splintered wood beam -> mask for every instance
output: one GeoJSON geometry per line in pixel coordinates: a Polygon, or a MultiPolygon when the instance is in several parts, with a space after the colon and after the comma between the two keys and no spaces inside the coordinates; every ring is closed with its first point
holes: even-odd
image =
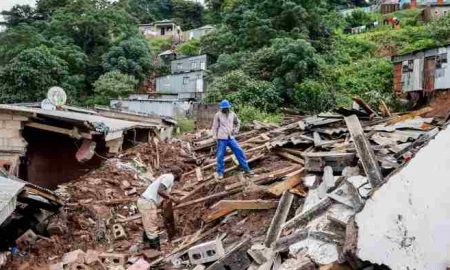
{"type": "Polygon", "coordinates": [[[365,172],[373,188],[379,186],[383,181],[383,177],[381,173],[377,159],[370,144],[370,143],[364,135],[364,132],[358,119],[356,115],[351,115],[353,116],[345,117],[345,121],[351,135],[359,157],[360,158],[365,172]]]}
{"type": "Polygon", "coordinates": [[[197,179],[200,183],[201,182],[203,181],[203,176],[202,169],[199,167],[198,166],[195,170],[197,179]]]}
{"type": "MultiPolygon", "coordinates": [[[[301,169],[301,166],[297,165],[293,165],[293,166],[288,167],[269,173],[258,176],[250,179],[250,181],[254,183],[255,184],[265,184],[276,179],[281,177],[285,177],[288,174],[294,171],[301,169]]],[[[242,182],[238,182],[226,186],[224,190],[231,190],[242,187],[244,186],[242,182]]]]}
{"type": "Polygon", "coordinates": [[[241,192],[243,190],[242,188],[234,190],[221,192],[208,196],[204,197],[194,200],[183,203],[176,206],[175,209],[179,209],[192,205],[200,203],[214,199],[216,199],[228,196],[241,192]]]}
{"type": "Polygon", "coordinates": [[[279,201],[267,200],[222,200],[215,205],[211,207],[211,208],[208,212],[202,219],[206,222],[211,222],[229,214],[237,210],[255,210],[272,209],[277,207],[279,201]]]}
{"type": "Polygon", "coordinates": [[[368,113],[370,118],[372,118],[376,116],[376,112],[371,108],[369,104],[366,103],[363,99],[358,96],[354,96],[353,99],[356,103],[360,106],[368,113]]]}
{"type": "Polygon", "coordinates": [[[273,248],[275,245],[281,234],[283,224],[285,223],[293,201],[294,195],[289,192],[285,191],[282,196],[280,200],[275,214],[273,218],[265,238],[264,245],[269,248],[273,248]]]}
{"type": "Polygon", "coordinates": [[[47,131],[62,134],[67,135],[74,138],[79,139],[83,138],[88,139],[92,139],[92,135],[85,133],[81,133],[76,129],[78,128],[70,129],[62,128],[34,122],[29,122],[31,123],[26,123],[25,126],[26,126],[47,131]]]}
{"type": "Polygon", "coordinates": [[[288,160],[299,164],[304,165],[304,160],[301,158],[289,153],[282,151],[278,151],[277,154],[278,155],[288,160]]]}
{"type": "Polygon", "coordinates": [[[292,172],[286,175],[286,180],[277,183],[271,186],[267,191],[272,194],[276,196],[280,196],[286,191],[300,184],[302,181],[304,169],[303,167],[302,169],[292,172]]]}

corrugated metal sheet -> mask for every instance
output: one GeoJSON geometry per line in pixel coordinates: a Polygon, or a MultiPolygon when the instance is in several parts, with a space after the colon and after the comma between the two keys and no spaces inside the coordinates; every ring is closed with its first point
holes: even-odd
{"type": "Polygon", "coordinates": [[[16,207],[17,199],[17,195],[21,192],[25,185],[26,184],[22,183],[8,179],[9,178],[0,177],[0,225],[12,214],[16,207]]]}
{"type": "Polygon", "coordinates": [[[139,127],[146,127],[150,128],[155,126],[147,123],[143,123],[133,122],[109,118],[101,116],[75,112],[63,111],[53,111],[45,110],[38,108],[33,108],[10,105],[0,105],[0,110],[5,111],[19,112],[24,113],[28,113],[32,115],[36,114],[50,118],[58,119],[72,123],[83,124],[84,122],[88,122],[92,124],[99,123],[103,123],[109,128],[110,132],[122,131],[139,127]]]}
{"type": "Polygon", "coordinates": [[[131,112],[139,113],[149,115],[156,115],[170,117],[174,118],[179,117],[183,117],[188,115],[191,109],[191,104],[188,102],[183,102],[171,100],[150,99],[148,100],[115,100],[111,101],[111,106],[115,107],[117,103],[121,102],[121,107],[131,112]]]}
{"type": "Polygon", "coordinates": [[[198,71],[194,72],[180,74],[170,75],[156,78],[156,87],[157,93],[163,94],[166,93],[170,93],[174,94],[183,93],[204,92],[205,90],[204,75],[204,71],[198,71]]]}
{"type": "Polygon", "coordinates": [[[188,57],[175,60],[174,59],[171,63],[171,73],[174,74],[185,73],[195,71],[207,70],[207,59],[208,61],[207,55],[199,55],[201,56],[188,57]]]}

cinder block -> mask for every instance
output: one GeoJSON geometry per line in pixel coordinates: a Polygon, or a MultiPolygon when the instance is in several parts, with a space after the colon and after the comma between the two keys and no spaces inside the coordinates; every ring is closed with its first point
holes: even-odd
{"type": "Polygon", "coordinates": [[[150,264],[146,261],[143,259],[139,259],[138,261],[126,269],[129,270],[146,270],[150,269],[150,264]]]}
{"type": "Polygon", "coordinates": [[[22,127],[22,123],[21,121],[11,120],[3,120],[3,128],[4,128],[21,129],[22,127]]]}
{"type": "Polygon", "coordinates": [[[103,253],[99,255],[99,259],[100,261],[103,265],[112,266],[123,266],[126,264],[127,260],[127,256],[126,254],[110,253],[103,253]]]}
{"type": "Polygon", "coordinates": [[[217,260],[223,257],[225,253],[222,242],[218,239],[208,242],[192,247],[188,251],[188,253],[191,263],[196,265],[201,264],[212,262],[217,260]]]}
{"type": "Polygon", "coordinates": [[[72,270],[90,270],[93,269],[88,266],[84,264],[80,264],[76,263],[75,264],[71,264],[69,269],[72,270]]]}
{"type": "Polygon", "coordinates": [[[113,233],[115,241],[116,240],[122,240],[127,238],[127,236],[123,227],[119,224],[114,224],[112,228],[113,233]]]}
{"type": "Polygon", "coordinates": [[[0,137],[3,138],[21,138],[21,131],[19,129],[3,128],[1,129],[0,130],[0,137]]]}

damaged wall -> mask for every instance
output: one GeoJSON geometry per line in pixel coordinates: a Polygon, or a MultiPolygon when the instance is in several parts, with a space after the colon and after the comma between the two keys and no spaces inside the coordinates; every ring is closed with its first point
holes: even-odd
{"type": "Polygon", "coordinates": [[[436,139],[431,142],[417,153],[416,157],[411,160],[401,171],[396,174],[369,199],[361,212],[355,216],[359,229],[358,247],[357,254],[359,258],[378,264],[383,264],[393,269],[446,269],[450,264],[450,237],[448,237],[448,229],[450,225],[450,197],[448,193],[450,186],[449,176],[450,172],[450,129],[446,129],[437,135],[436,139]]]}
{"type": "MultiPolygon", "coordinates": [[[[75,155],[82,142],[66,136],[59,134],[31,128],[24,128],[23,135],[29,144],[27,152],[27,161],[26,168],[22,170],[20,177],[40,186],[53,189],[58,185],[75,179],[87,173],[88,171],[99,167],[102,160],[96,155],[90,160],[84,163],[78,162],[75,155]]],[[[101,149],[97,148],[97,151],[104,155],[105,153],[101,149]]]]}
{"type": "MultiPolygon", "coordinates": [[[[9,170],[11,166],[14,166],[14,164],[18,164],[19,157],[25,154],[27,144],[25,140],[21,136],[22,125],[22,121],[26,121],[28,118],[18,115],[9,114],[5,113],[1,113],[0,116],[0,166],[2,166],[6,169],[9,170]]],[[[17,168],[12,168],[11,173],[17,174],[17,168]]]]}

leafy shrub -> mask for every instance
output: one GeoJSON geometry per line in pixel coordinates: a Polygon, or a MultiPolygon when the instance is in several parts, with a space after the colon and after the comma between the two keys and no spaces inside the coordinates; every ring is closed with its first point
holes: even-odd
{"type": "Polygon", "coordinates": [[[255,107],[247,105],[240,105],[236,107],[236,114],[237,112],[239,118],[242,122],[242,125],[247,125],[255,120],[268,123],[277,123],[281,122],[283,118],[281,114],[277,113],[268,113],[261,110],[255,107]]]}
{"type": "Polygon", "coordinates": [[[102,75],[94,84],[94,96],[86,102],[91,105],[95,104],[104,105],[108,105],[110,99],[115,99],[127,96],[135,91],[138,81],[132,76],[115,71],[111,71],[102,75]]]}
{"type": "Polygon", "coordinates": [[[263,111],[270,112],[277,111],[282,101],[279,94],[271,82],[256,80],[251,77],[240,70],[236,70],[229,73],[222,77],[217,77],[208,88],[208,94],[207,98],[209,102],[217,102],[223,99],[228,99],[236,105],[249,105],[257,108],[263,111]]]}
{"type": "Polygon", "coordinates": [[[177,133],[182,134],[192,132],[195,130],[195,122],[193,119],[183,118],[176,118],[178,129],[177,133]]]}
{"type": "Polygon", "coordinates": [[[191,56],[196,56],[200,54],[200,42],[197,40],[194,39],[190,41],[182,44],[177,47],[177,52],[182,55],[191,56]]]}
{"type": "Polygon", "coordinates": [[[334,97],[329,88],[325,83],[308,79],[296,86],[293,96],[294,102],[294,106],[298,109],[304,112],[314,112],[316,113],[330,110],[336,105],[334,97]]]}

